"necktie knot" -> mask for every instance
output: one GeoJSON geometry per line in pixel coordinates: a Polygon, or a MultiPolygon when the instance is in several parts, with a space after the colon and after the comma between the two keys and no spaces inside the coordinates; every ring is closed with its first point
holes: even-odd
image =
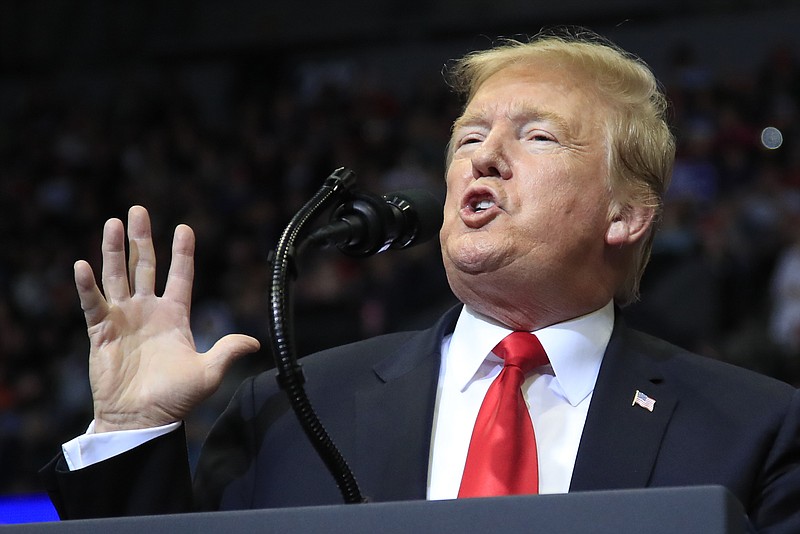
{"type": "Polygon", "coordinates": [[[521,369],[523,374],[527,374],[534,369],[548,363],[548,358],[544,349],[536,336],[528,332],[517,331],[519,332],[513,332],[507,336],[493,349],[493,353],[504,360],[504,365],[509,365],[517,367],[521,369]]]}

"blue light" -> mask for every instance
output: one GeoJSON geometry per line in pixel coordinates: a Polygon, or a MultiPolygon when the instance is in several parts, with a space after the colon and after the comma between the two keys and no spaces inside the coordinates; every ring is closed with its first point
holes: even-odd
{"type": "Polygon", "coordinates": [[[46,494],[0,496],[0,524],[12,524],[55,521],[59,520],[58,516],[50,500],[46,494]]]}

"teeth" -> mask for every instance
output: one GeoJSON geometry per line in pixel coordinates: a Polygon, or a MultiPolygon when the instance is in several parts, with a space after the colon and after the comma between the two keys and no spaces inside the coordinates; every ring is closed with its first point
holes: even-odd
{"type": "Polygon", "coordinates": [[[484,199],[477,203],[475,207],[475,211],[482,211],[488,209],[493,206],[494,206],[494,202],[492,200],[488,199],[484,199]]]}

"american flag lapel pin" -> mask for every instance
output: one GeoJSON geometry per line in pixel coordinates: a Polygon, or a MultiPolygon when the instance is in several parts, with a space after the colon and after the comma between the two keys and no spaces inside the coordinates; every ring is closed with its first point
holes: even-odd
{"type": "Polygon", "coordinates": [[[638,390],[636,390],[631,406],[637,405],[649,411],[649,412],[653,412],[654,407],[656,400],[650,397],[638,390]]]}

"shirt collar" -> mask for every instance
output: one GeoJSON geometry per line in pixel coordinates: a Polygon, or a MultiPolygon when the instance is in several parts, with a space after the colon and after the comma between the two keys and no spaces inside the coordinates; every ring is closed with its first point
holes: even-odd
{"type": "MultiPolygon", "coordinates": [[[[601,308],[588,314],[535,331],[550,360],[555,376],[551,386],[559,391],[571,405],[576,406],[593,391],[604,353],[613,329],[614,317],[613,301],[601,308]]],[[[487,357],[492,358],[491,351],[511,330],[465,306],[463,307],[450,341],[448,362],[454,383],[462,390],[473,380],[487,357]]]]}

